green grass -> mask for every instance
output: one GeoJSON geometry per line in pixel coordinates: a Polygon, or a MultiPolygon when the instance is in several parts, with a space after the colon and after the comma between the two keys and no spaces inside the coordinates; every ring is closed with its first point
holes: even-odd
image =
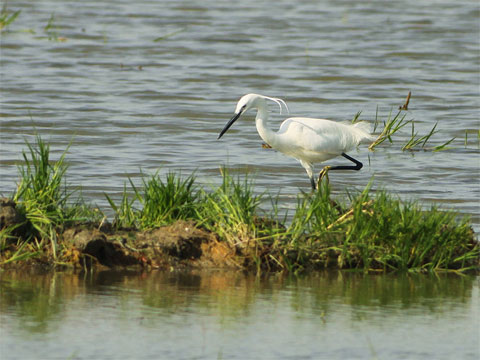
{"type": "Polygon", "coordinates": [[[5,3],[0,12],[0,31],[4,31],[10,24],[14,22],[21,12],[21,10],[18,10],[12,13],[12,12],[8,10],[7,5],[5,3]]]}
{"type": "MultiPolygon", "coordinates": [[[[278,197],[270,197],[272,208],[270,214],[260,210],[260,205],[269,199],[267,194],[257,194],[252,180],[248,177],[233,176],[223,167],[221,186],[205,188],[196,185],[194,175],[184,177],[170,172],[163,177],[157,174],[143,178],[141,186],[135,186],[132,180],[125,187],[119,203],[115,203],[110,196],[105,194],[114,213],[113,226],[118,229],[125,228],[144,230],[156,228],[182,220],[193,221],[200,227],[212,232],[236,254],[244,268],[259,271],[282,271],[297,272],[309,269],[339,268],[366,271],[420,271],[453,270],[461,272],[479,269],[480,248],[467,218],[460,219],[455,212],[432,207],[425,211],[417,201],[402,201],[383,190],[372,191],[373,180],[361,191],[350,191],[342,198],[333,198],[328,182],[322,182],[319,190],[314,192],[301,192],[297,198],[297,206],[289,221],[284,217],[279,220],[278,197]]],[[[66,151],[55,161],[50,160],[50,147],[37,137],[35,146],[27,143],[28,151],[23,153],[24,165],[19,167],[20,179],[17,190],[12,196],[26,221],[28,233],[11,245],[15,229],[3,229],[0,233],[0,265],[40,257],[47,257],[47,261],[62,263],[61,254],[68,251],[68,245],[58,241],[63,229],[75,223],[99,223],[103,214],[85,204],[77,192],[71,191],[65,179],[67,167],[65,160],[66,151]]]]}
{"type": "MultiPolygon", "coordinates": [[[[402,112],[400,109],[393,118],[391,110],[387,119],[383,121],[383,128],[376,139],[369,146],[369,150],[373,151],[374,149],[388,139],[391,144],[393,141],[391,137],[410,122],[405,120],[406,115],[402,116],[402,112]]],[[[378,107],[377,109],[374,124],[374,128],[373,132],[377,132],[376,131],[380,123],[378,113],[378,107]]]]}
{"type": "Polygon", "coordinates": [[[419,137],[417,132],[415,132],[415,128],[413,120],[411,121],[412,126],[411,135],[410,139],[403,145],[402,149],[403,151],[408,150],[412,151],[415,150],[420,146],[422,150],[440,151],[447,150],[449,144],[455,140],[455,137],[451,139],[440,145],[436,146],[432,148],[427,148],[426,145],[429,140],[434,134],[438,132],[436,129],[438,123],[435,124],[429,133],[423,136],[419,137]]]}
{"type": "Polygon", "coordinates": [[[242,246],[247,242],[259,236],[259,230],[257,226],[257,218],[258,208],[262,200],[262,195],[255,195],[253,184],[246,175],[243,180],[239,177],[234,178],[229,174],[227,169],[222,168],[221,172],[222,176],[222,184],[216,189],[214,189],[210,192],[202,191],[201,199],[202,205],[198,207],[197,214],[197,220],[205,227],[209,230],[215,232],[224,240],[235,246],[242,246]]]}
{"type": "Polygon", "coordinates": [[[200,195],[194,186],[194,176],[192,175],[182,179],[173,173],[168,173],[164,182],[158,174],[153,175],[147,180],[143,179],[143,185],[140,190],[130,179],[130,183],[134,195],[130,197],[125,185],[122,198],[120,204],[116,205],[108,194],[105,195],[115,213],[114,226],[117,228],[129,228],[133,227],[141,229],[150,229],[173,223],[174,221],[181,220],[195,219],[196,215],[197,199],[200,195]]]}
{"type": "MultiPolygon", "coordinates": [[[[386,120],[380,122],[377,107],[374,123],[374,128],[373,132],[375,133],[379,127],[380,123],[384,124],[382,130],[377,137],[369,146],[368,150],[374,151],[376,147],[380,145],[387,140],[392,144],[394,135],[407,125],[411,123],[411,134],[405,143],[401,148],[402,151],[416,151],[420,150],[437,152],[438,151],[442,151],[450,149],[448,146],[456,139],[454,137],[439,145],[431,147],[427,146],[428,143],[434,134],[438,133],[437,127],[438,123],[435,124],[428,134],[421,136],[415,130],[415,124],[414,120],[406,120],[406,114],[402,114],[402,110],[398,110],[396,114],[392,117],[392,112],[391,110],[386,120]]],[[[353,122],[357,121],[360,113],[357,113],[354,118],[353,122]]],[[[466,145],[467,140],[465,140],[466,145]]]]}
{"type": "MultiPolygon", "coordinates": [[[[23,153],[24,165],[19,167],[20,181],[12,198],[16,202],[18,211],[26,220],[27,225],[30,229],[31,236],[35,239],[36,247],[39,251],[44,247],[46,242],[50,243],[52,255],[55,259],[59,248],[56,241],[58,230],[77,222],[91,221],[98,218],[100,214],[97,209],[92,208],[85,204],[80,196],[72,200],[75,191],[70,190],[66,183],[66,172],[68,167],[65,161],[68,148],[61,155],[57,161],[50,160],[50,147],[37,135],[35,145],[26,142],[28,151],[23,153]]],[[[4,244],[7,235],[3,239],[4,244]]]]}
{"type": "Polygon", "coordinates": [[[474,246],[474,236],[467,219],[458,220],[454,212],[441,210],[435,207],[425,210],[415,201],[401,201],[382,190],[372,194],[371,183],[361,192],[351,192],[345,200],[332,199],[328,184],[324,181],[320,190],[312,193],[302,193],[298,196],[296,210],[288,227],[275,215],[276,206],[270,215],[262,214],[259,208],[265,195],[255,193],[253,183],[247,176],[243,178],[231,176],[226,169],[222,169],[222,185],[207,191],[193,187],[194,179],[191,175],[183,181],[170,172],[164,183],[156,176],[144,183],[144,193],[149,195],[139,195],[139,190],[132,186],[137,197],[143,205],[147,197],[151,203],[143,210],[123,211],[119,214],[129,213],[135,221],[129,224],[142,228],[150,228],[167,224],[184,219],[194,220],[197,225],[217,234],[219,239],[226,242],[246,259],[246,263],[258,269],[296,271],[309,268],[319,269],[329,267],[369,270],[429,270],[454,269],[462,272],[478,267],[479,246],[474,246]],[[149,219],[159,219],[154,221],[143,221],[147,213],[156,214],[149,219]]]}
{"type": "Polygon", "coordinates": [[[478,267],[479,248],[467,218],[457,220],[456,213],[449,211],[442,211],[435,206],[425,211],[417,201],[401,201],[381,189],[372,195],[370,183],[363,191],[352,194],[342,203],[334,201],[326,184],[317,193],[305,193],[299,196],[298,204],[294,218],[287,232],[288,243],[281,246],[287,245],[295,256],[295,268],[313,267],[324,268],[329,267],[368,270],[414,270],[418,271],[427,270],[455,269],[461,271],[467,271],[478,267]]]}
{"type": "Polygon", "coordinates": [[[476,140],[476,148],[479,149],[480,147],[480,130],[465,130],[464,144],[464,148],[466,149],[468,148],[470,144],[469,143],[470,141],[468,135],[470,133],[475,134],[474,136],[476,139],[471,142],[473,142],[476,140]]]}
{"type": "Polygon", "coordinates": [[[401,201],[393,197],[384,191],[378,191],[373,197],[367,187],[364,191],[351,197],[351,209],[325,228],[325,222],[317,222],[314,227],[319,233],[325,232],[331,235],[334,245],[341,249],[339,263],[349,268],[396,270],[421,269],[433,270],[444,269],[467,269],[468,265],[478,257],[478,248],[464,253],[458,249],[464,249],[472,244],[465,239],[471,239],[472,231],[466,219],[457,222],[455,214],[451,212],[441,211],[437,208],[433,207],[426,211],[415,201],[401,201]]]}

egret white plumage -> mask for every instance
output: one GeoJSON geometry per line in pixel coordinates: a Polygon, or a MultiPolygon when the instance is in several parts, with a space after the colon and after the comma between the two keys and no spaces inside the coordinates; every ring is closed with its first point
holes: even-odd
{"type": "Polygon", "coordinates": [[[267,99],[277,103],[282,111],[282,105],[288,110],[286,103],[281,99],[255,94],[246,94],[238,101],[234,115],[219,134],[218,139],[226,132],[241,115],[252,109],[256,109],[257,113],[255,121],[259,135],[268,145],[286,155],[299,160],[309,176],[312,188],[317,188],[313,175],[315,163],[323,162],[341,155],[356,165],[327,166],[319,173],[319,181],[329,170],[360,170],[364,164],[345,153],[355,148],[363,141],[372,139],[368,123],[362,122],[352,123],[341,123],[323,119],[294,117],[284,120],[277,132],[271,130],[267,127],[268,113],[267,99]]]}

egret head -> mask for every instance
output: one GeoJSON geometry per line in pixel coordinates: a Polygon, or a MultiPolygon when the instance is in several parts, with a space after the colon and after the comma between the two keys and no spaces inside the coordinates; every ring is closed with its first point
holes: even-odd
{"type": "Polygon", "coordinates": [[[251,109],[264,109],[267,107],[266,100],[270,100],[275,102],[279,105],[281,114],[282,110],[282,106],[283,104],[288,112],[288,107],[285,102],[281,99],[277,98],[273,98],[261,95],[255,94],[247,94],[242,97],[238,102],[236,108],[234,116],[230,120],[225,126],[221,132],[217,139],[220,139],[223,135],[233,124],[241,115],[251,109]]]}

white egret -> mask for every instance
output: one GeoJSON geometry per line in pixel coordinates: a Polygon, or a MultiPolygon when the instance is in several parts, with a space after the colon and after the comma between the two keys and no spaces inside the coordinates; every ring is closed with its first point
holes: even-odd
{"type": "Polygon", "coordinates": [[[313,165],[336,157],[340,155],[356,164],[354,165],[327,166],[319,173],[319,181],[330,170],[360,170],[364,164],[345,153],[357,147],[363,140],[372,140],[372,136],[369,131],[369,126],[366,122],[348,123],[340,123],[324,119],[297,117],[289,118],[284,121],[277,132],[270,130],[267,126],[268,114],[267,99],[276,102],[280,107],[280,114],[284,105],[288,112],[286,103],[282,99],[253,94],[247,94],[242,97],[237,104],[235,114],[218,135],[219,140],[223,135],[241,115],[251,109],[257,109],[256,122],[257,130],[260,136],[270,147],[298,160],[305,169],[310,179],[312,188],[317,189],[313,175],[314,169],[313,165]]]}

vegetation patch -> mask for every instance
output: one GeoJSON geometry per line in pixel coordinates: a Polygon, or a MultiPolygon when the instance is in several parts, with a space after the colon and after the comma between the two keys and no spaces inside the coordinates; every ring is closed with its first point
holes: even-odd
{"type": "Polygon", "coordinates": [[[463,272],[480,270],[480,246],[467,218],[460,219],[453,211],[443,211],[435,207],[425,210],[415,201],[403,202],[382,190],[371,192],[372,182],[362,191],[350,191],[344,199],[333,199],[328,182],[323,182],[318,191],[298,194],[296,210],[290,221],[279,219],[277,199],[272,199],[272,211],[268,214],[258,208],[267,195],[256,194],[251,179],[231,176],[226,169],[222,169],[222,185],[206,189],[196,186],[194,175],[183,177],[170,172],[163,178],[157,174],[144,179],[142,186],[137,188],[131,180],[118,203],[105,194],[115,214],[111,224],[102,211],[87,204],[78,193],[70,190],[65,178],[66,170],[65,153],[56,161],[51,161],[49,147],[38,136],[35,145],[26,143],[28,150],[23,153],[24,165],[19,167],[20,179],[16,192],[8,199],[0,200],[0,263],[2,267],[36,265],[49,268],[68,267],[90,270],[100,266],[172,269],[183,267],[225,267],[259,272],[268,271],[296,272],[329,268],[369,271],[422,271],[449,270],[463,272]]]}

